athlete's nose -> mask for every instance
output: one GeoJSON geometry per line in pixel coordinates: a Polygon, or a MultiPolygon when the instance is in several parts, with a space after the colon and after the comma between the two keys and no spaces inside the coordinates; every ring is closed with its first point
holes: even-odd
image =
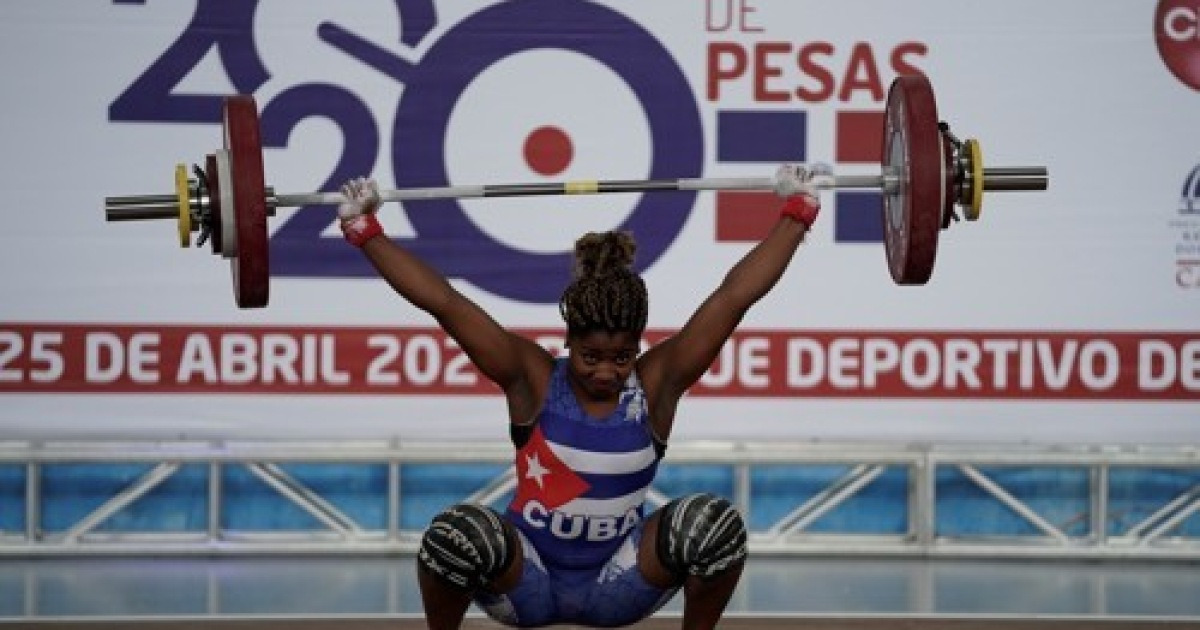
{"type": "Polygon", "coordinates": [[[600,362],[595,368],[591,376],[591,380],[598,385],[608,388],[614,388],[620,384],[621,375],[615,364],[608,362],[600,362]]]}

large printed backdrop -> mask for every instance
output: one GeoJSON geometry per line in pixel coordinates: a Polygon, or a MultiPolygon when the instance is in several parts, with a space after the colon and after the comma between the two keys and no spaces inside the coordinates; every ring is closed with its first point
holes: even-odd
{"type": "MultiPolygon", "coordinates": [[[[1200,127],[1194,123],[1200,102],[1200,25],[1195,1],[1131,2],[1100,8],[1089,2],[913,3],[764,0],[676,0],[648,3],[562,1],[302,3],[268,0],[228,4],[199,2],[7,3],[0,7],[0,64],[7,82],[0,125],[7,153],[0,178],[7,199],[0,251],[0,437],[367,437],[503,439],[503,403],[427,316],[397,299],[333,230],[331,208],[282,209],[270,220],[273,276],[270,307],[248,312],[234,307],[227,263],[204,250],[181,251],[173,222],[105,223],[105,195],[171,193],[175,163],[198,163],[221,144],[219,97],[233,92],[253,93],[262,113],[268,183],[285,192],[330,190],[349,177],[370,173],[387,186],[701,176],[768,176],[780,161],[825,161],[846,175],[877,173],[880,116],[888,83],[899,73],[922,72],[934,82],[940,115],[959,137],[980,139],[986,166],[1046,165],[1052,178],[1048,192],[988,195],[980,221],[944,230],[933,280],[924,287],[896,287],[889,279],[881,247],[877,191],[828,193],[820,222],[782,282],[748,317],[719,360],[685,402],[676,438],[962,440],[1189,443],[1200,439],[1200,127]]],[[[641,242],[639,264],[652,290],[650,343],[676,329],[761,233],[773,201],[711,192],[390,204],[382,215],[390,234],[443,270],[498,319],[556,349],[562,344],[555,300],[569,270],[569,246],[580,232],[617,227],[633,228],[641,242]]]]}

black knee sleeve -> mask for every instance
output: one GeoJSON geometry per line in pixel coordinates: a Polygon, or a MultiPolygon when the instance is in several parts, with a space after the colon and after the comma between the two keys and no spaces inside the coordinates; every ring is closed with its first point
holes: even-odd
{"type": "Polygon", "coordinates": [[[695,494],[671,502],[663,508],[658,526],[656,544],[658,558],[667,569],[680,578],[692,575],[708,578],[718,576],[742,561],[747,553],[747,533],[742,517],[729,501],[711,494],[695,494]]]}
{"type": "Polygon", "coordinates": [[[450,507],[435,517],[423,536],[417,559],[421,567],[450,584],[460,588],[473,590],[488,584],[508,569],[514,558],[515,536],[509,533],[509,528],[495,512],[488,508],[470,504],[461,504],[450,507]]]}

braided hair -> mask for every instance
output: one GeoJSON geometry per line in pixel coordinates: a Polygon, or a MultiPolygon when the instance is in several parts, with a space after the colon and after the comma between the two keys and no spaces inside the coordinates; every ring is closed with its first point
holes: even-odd
{"type": "Polygon", "coordinates": [[[567,326],[568,337],[595,331],[616,332],[630,332],[640,336],[647,324],[648,296],[644,281],[632,268],[636,246],[633,236],[627,232],[608,231],[602,233],[590,232],[576,240],[573,280],[565,289],[560,299],[560,312],[567,326]]]}

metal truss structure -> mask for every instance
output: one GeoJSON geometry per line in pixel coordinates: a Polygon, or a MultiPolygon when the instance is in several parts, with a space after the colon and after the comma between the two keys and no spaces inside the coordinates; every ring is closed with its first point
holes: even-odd
{"type": "MultiPolygon", "coordinates": [[[[733,499],[751,523],[751,553],[944,557],[1062,557],[1106,559],[1198,559],[1200,550],[1196,513],[1200,510],[1200,447],[1030,447],[744,442],[674,443],[662,467],[705,466],[727,471],[733,499]],[[872,504],[873,513],[895,509],[892,520],[902,525],[876,532],[842,531],[821,524],[826,516],[845,507],[886,473],[902,480],[900,496],[872,504]],[[1068,521],[1047,514],[1045,496],[1035,497],[1009,487],[1006,472],[1070,471],[1081,480],[1080,507],[1068,521]],[[784,510],[776,506],[763,517],[764,499],[756,489],[762,471],[807,469],[836,470],[816,491],[798,493],[784,510]],[[1127,510],[1124,524],[1114,525],[1117,500],[1112,479],[1121,471],[1168,471],[1177,481],[1167,493],[1139,499],[1140,510],[1127,510]],[[947,527],[947,514],[955,510],[957,522],[971,521],[970,507],[952,504],[946,479],[973,488],[975,505],[982,500],[1007,513],[1011,524],[995,530],[947,527]]],[[[0,518],[0,556],[63,556],[72,555],[300,553],[410,553],[416,550],[422,531],[401,526],[408,504],[401,490],[402,471],[414,466],[492,463],[502,472],[460,500],[498,505],[517,485],[508,444],[404,442],[289,443],[285,442],[180,442],[66,443],[0,442],[0,470],[8,469],[20,483],[9,483],[9,496],[0,495],[0,508],[24,510],[19,527],[5,529],[0,518]],[[144,464],[144,472],[66,526],[43,528],[47,497],[43,487],[44,470],[62,464],[83,465],[144,464]],[[120,531],[104,524],[177,474],[185,466],[205,468],[206,490],[199,499],[206,526],[179,531],[120,531]],[[311,528],[249,531],[227,528],[221,513],[228,506],[222,470],[239,466],[320,524],[311,528]],[[386,514],[383,524],[364,524],[287,470],[296,463],[384,466],[387,479],[375,498],[386,514]]],[[[670,499],[657,485],[647,496],[651,509],[670,499]]]]}

